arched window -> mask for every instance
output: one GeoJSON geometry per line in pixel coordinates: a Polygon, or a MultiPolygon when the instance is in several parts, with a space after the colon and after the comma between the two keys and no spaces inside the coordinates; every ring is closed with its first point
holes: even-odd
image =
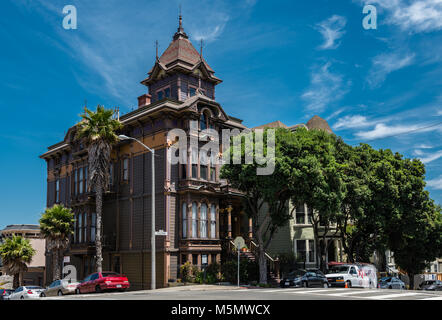
{"type": "Polygon", "coordinates": [[[200,117],[200,130],[204,130],[207,129],[207,118],[204,112],[203,112],[200,117]]]}
{"type": "Polygon", "coordinates": [[[185,203],[183,203],[182,208],[182,236],[183,238],[187,238],[187,204],[185,203]]]}
{"type": "Polygon", "coordinates": [[[211,206],[210,215],[211,224],[210,225],[210,234],[212,239],[215,239],[216,237],[216,207],[213,203],[211,206]]]}
{"type": "Polygon", "coordinates": [[[207,206],[204,202],[201,206],[200,228],[200,237],[203,238],[207,238],[208,236],[208,222],[207,217],[208,219],[207,212],[207,206]]]}
{"type": "Polygon", "coordinates": [[[192,237],[195,238],[197,237],[197,205],[194,201],[194,203],[192,203],[192,237]]]}

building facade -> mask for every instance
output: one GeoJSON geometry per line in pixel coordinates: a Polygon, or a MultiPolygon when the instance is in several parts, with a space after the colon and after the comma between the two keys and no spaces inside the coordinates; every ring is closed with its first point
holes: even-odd
{"type": "Polygon", "coordinates": [[[0,230],[2,238],[12,237],[13,235],[20,236],[26,239],[29,239],[31,245],[35,251],[35,254],[31,262],[27,264],[28,270],[23,275],[23,279],[24,285],[33,285],[42,286],[46,282],[45,273],[45,258],[46,242],[44,238],[41,233],[39,225],[24,224],[19,225],[9,225],[1,231],[0,230]]]}
{"type": "MultiPolygon", "coordinates": [[[[223,249],[236,235],[251,237],[251,223],[242,210],[240,192],[231,189],[219,176],[220,167],[215,161],[219,154],[200,152],[201,144],[193,145],[189,142],[198,136],[202,130],[210,128],[220,132],[224,129],[245,129],[242,121],[226,114],[221,105],[215,101],[215,88],[221,81],[201,55],[193,46],[183,28],[180,17],[180,25],[170,44],[141,83],[147,87],[147,93],[138,98],[139,108],[118,118],[124,126],[120,133],[138,139],[150,148],[155,149],[155,188],[156,230],[167,231],[167,236],[158,236],[156,242],[156,265],[157,287],[163,287],[179,278],[179,266],[188,261],[199,266],[221,261],[223,249]],[[177,128],[184,130],[189,147],[185,155],[186,163],[172,164],[167,161],[167,155],[175,150],[174,142],[167,139],[169,131],[177,128]],[[203,157],[210,161],[201,161],[203,157]]],[[[133,289],[150,288],[151,234],[151,155],[136,142],[121,142],[113,147],[110,174],[110,186],[104,197],[103,212],[103,269],[122,273],[129,277],[133,289]]],[[[87,150],[81,142],[76,139],[76,126],[70,128],[63,141],[50,147],[41,157],[47,164],[47,207],[61,203],[73,209],[75,216],[75,231],[69,248],[65,254],[64,261],[75,266],[79,280],[95,271],[95,242],[96,220],[94,193],[89,191],[87,184],[88,169],[87,150]]],[[[48,252],[45,265],[51,266],[52,256],[48,252]]],[[[52,281],[51,269],[47,269],[47,280],[52,281]]]]}

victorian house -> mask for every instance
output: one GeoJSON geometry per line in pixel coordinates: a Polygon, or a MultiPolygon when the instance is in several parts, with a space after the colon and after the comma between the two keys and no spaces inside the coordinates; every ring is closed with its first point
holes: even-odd
{"type": "MultiPolygon", "coordinates": [[[[214,160],[217,155],[208,153],[209,162],[201,162],[199,148],[187,149],[187,164],[170,164],[167,160],[167,153],[174,147],[167,137],[169,131],[176,128],[184,129],[188,139],[209,127],[219,132],[223,129],[245,129],[242,121],[227,114],[215,98],[216,86],[222,82],[198,51],[193,46],[183,28],[180,17],[180,23],[171,43],[161,56],[156,58],[155,64],[141,83],[147,87],[147,93],[139,97],[137,109],[118,118],[124,126],[120,133],[137,139],[155,150],[156,158],[155,190],[156,230],[167,231],[167,236],[158,236],[156,242],[156,257],[157,287],[163,287],[179,278],[179,266],[188,261],[197,266],[202,266],[221,261],[222,254],[236,236],[241,235],[248,240],[252,238],[251,223],[241,207],[241,193],[231,189],[219,176],[220,167],[214,160]]],[[[103,209],[103,269],[127,274],[133,289],[150,288],[151,186],[151,155],[134,141],[122,141],[112,149],[111,180],[109,189],[105,195],[103,209]]],[[[70,128],[63,141],[49,147],[47,152],[39,156],[47,162],[47,207],[61,202],[75,211],[75,230],[69,249],[65,252],[64,261],[75,266],[77,270],[77,278],[81,279],[95,271],[95,239],[96,221],[94,192],[88,192],[87,183],[88,172],[87,161],[87,150],[76,138],[76,126],[70,128]]],[[[46,251],[46,265],[51,265],[51,254],[46,251]]],[[[51,268],[47,268],[46,280],[52,280],[51,268]]]]}

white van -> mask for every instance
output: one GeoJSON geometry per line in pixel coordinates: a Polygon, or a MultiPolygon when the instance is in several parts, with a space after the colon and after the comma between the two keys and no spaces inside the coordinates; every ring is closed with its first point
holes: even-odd
{"type": "Polygon", "coordinates": [[[376,288],[377,284],[377,280],[376,267],[370,264],[358,264],[336,264],[330,267],[328,274],[326,276],[329,282],[330,286],[339,286],[344,287],[346,284],[349,288],[353,287],[370,288],[376,288]]]}

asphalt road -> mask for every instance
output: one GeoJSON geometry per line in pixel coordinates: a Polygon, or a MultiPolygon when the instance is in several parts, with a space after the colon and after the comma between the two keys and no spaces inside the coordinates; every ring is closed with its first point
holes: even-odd
{"type": "Polygon", "coordinates": [[[377,289],[360,289],[330,288],[326,289],[320,288],[260,288],[259,289],[229,286],[209,285],[197,285],[195,286],[189,286],[152,290],[109,293],[73,295],[67,296],[41,299],[60,300],[169,300],[273,300],[442,300],[442,292],[377,289]]]}

